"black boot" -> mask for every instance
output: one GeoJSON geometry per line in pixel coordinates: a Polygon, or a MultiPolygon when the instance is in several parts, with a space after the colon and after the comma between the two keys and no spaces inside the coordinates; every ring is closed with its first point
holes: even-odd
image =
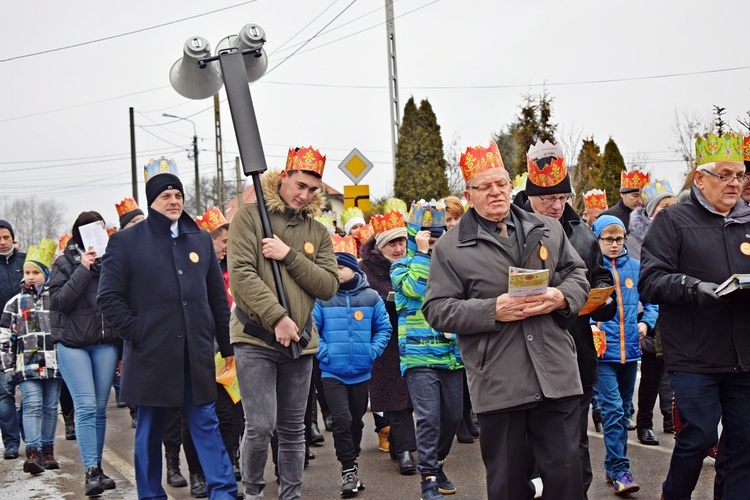
{"type": "Polygon", "coordinates": [[[165,452],[167,471],[167,483],[174,487],[183,487],[187,486],[187,481],[181,473],[180,466],[179,454],[175,452],[165,452]]]}
{"type": "Polygon", "coordinates": [[[413,459],[412,453],[409,451],[405,451],[398,454],[399,471],[401,475],[412,475],[416,473],[416,466],[413,459]]]}
{"type": "Polygon", "coordinates": [[[596,432],[601,433],[602,431],[602,425],[603,421],[602,416],[601,409],[592,409],[592,420],[594,424],[596,432]]]}
{"type": "Polygon", "coordinates": [[[332,432],[332,427],[333,423],[332,416],[328,413],[323,413],[324,426],[326,431],[331,432],[332,432]]]}
{"type": "Polygon", "coordinates": [[[85,476],[85,496],[97,496],[103,493],[104,489],[99,479],[99,467],[93,466],[86,469],[85,476]]]}
{"type": "Polygon", "coordinates": [[[318,444],[322,443],[326,440],[323,435],[320,431],[317,421],[313,420],[310,425],[310,444],[318,444]]]}
{"type": "Polygon", "coordinates": [[[72,410],[67,414],[63,414],[64,421],[65,425],[65,440],[76,440],[76,436],[74,418],[74,410],[72,410]]]}
{"type": "Polygon", "coordinates": [[[97,466],[99,474],[99,480],[104,490],[108,490],[115,489],[116,485],[115,481],[106,475],[103,471],[101,465],[100,461],[97,466]]]}
{"type": "Polygon", "coordinates": [[[208,496],[206,481],[205,477],[203,473],[196,473],[194,474],[190,474],[190,496],[193,498],[207,498],[208,496]]]}
{"type": "Polygon", "coordinates": [[[462,419],[460,424],[456,431],[456,437],[459,443],[474,443],[474,437],[470,432],[467,426],[466,419],[462,419]]]}

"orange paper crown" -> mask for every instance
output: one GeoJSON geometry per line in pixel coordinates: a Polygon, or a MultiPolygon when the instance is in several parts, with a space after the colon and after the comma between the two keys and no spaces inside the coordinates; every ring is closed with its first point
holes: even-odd
{"type": "Polygon", "coordinates": [[[133,198],[125,198],[119,203],[115,204],[118,216],[120,217],[133,211],[139,208],[136,202],[133,198]]]}
{"type": "Polygon", "coordinates": [[[649,184],[649,174],[638,170],[633,170],[629,172],[625,171],[621,171],[621,189],[641,189],[649,184]]]}
{"type": "Polygon", "coordinates": [[[596,209],[607,209],[608,205],[606,195],[606,190],[592,189],[584,194],[584,201],[585,209],[589,210],[596,209]]]}
{"type": "Polygon", "coordinates": [[[546,188],[553,187],[561,183],[568,175],[563,153],[560,147],[548,141],[542,142],[538,141],[527,151],[527,157],[528,179],[536,186],[546,188]],[[551,160],[543,166],[538,165],[544,159],[551,158],[551,160]]]}
{"type": "Polygon", "coordinates": [[[309,171],[322,177],[326,160],[325,156],[321,155],[319,151],[310,147],[290,148],[289,150],[286,165],[286,171],[297,170],[309,171]]]}
{"type": "Polygon", "coordinates": [[[370,222],[371,225],[375,234],[379,234],[389,230],[406,227],[403,214],[400,212],[395,210],[391,210],[382,215],[378,214],[372,216],[370,222]]]}
{"type": "Polygon", "coordinates": [[[357,247],[356,242],[352,236],[348,236],[342,237],[333,233],[331,237],[333,244],[333,248],[334,252],[343,252],[348,253],[355,256],[357,255],[357,247]]]}
{"type": "Polygon", "coordinates": [[[374,235],[374,230],[372,224],[366,224],[352,231],[352,236],[353,236],[362,243],[366,242],[370,238],[374,235]]]}
{"type": "Polygon", "coordinates": [[[496,143],[492,140],[489,147],[485,148],[481,146],[470,147],[466,149],[466,152],[461,155],[459,164],[466,182],[468,182],[477,175],[490,169],[497,168],[505,169],[504,164],[496,143]]]}
{"type": "Polygon", "coordinates": [[[69,241],[72,237],[72,234],[68,233],[64,233],[60,238],[58,242],[58,251],[61,252],[65,249],[69,241]]]}
{"type": "Polygon", "coordinates": [[[212,207],[196,218],[195,221],[199,228],[203,229],[209,232],[211,232],[228,223],[226,219],[218,207],[212,207]]]}
{"type": "Polygon", "coordinates": [[[746,162],[750,162],[750,135],[746,135],[744,138],[743,145],[743,151],[744,161],[746,162]]]}
{"type": "Polygon", "coordinates": [[[110,237],[115,233],[117,232],[117,227],[112,226],[106,228],[107,235],[110,237]]]}

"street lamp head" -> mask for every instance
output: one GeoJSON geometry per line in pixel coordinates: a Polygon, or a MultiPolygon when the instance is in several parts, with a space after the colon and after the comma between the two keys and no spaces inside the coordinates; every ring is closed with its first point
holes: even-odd
{"type": "Polygon", "coordinates": [[[211,57],[211,49],[206,39],[196,36],[187,40],[184,45],[184,54],[182,58],[175,62],[170,71],[170,82],[173,88],[181,95],[189,99],[204,99],[212,96],[220,90],[223,84],[222,78],[219,72],[217,61],[211,61],[198,65],[199,60],[211,57]]]}
{"type": "Polygon", "coordinates": [[[266,72],[268,65],[268,59],[263,46],[266,41],[265,36],[265,32],[260,26],[253,24],[246,24],[237,35],[231,35],[223,39],[217,44],[216,53],[219,54],[224,51],[236,50],[242,52],[248,52],[243,55],[248,84],[261,78],[266,72]]]}

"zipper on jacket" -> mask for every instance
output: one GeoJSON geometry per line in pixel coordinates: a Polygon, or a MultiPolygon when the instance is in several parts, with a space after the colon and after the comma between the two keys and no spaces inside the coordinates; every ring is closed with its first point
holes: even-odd
{"type": "Polygon", "coordinates": [[[479,369],[482,370],[484,369],[486,363],[486,359],[488,351],[489,345],[489,338],[488,338],[483,350],[479,369]]]}
{"type": "Polygon", "coordinates": [[[619,318],[620,336],[620,345],[621,363],[625,365],[626,359],[624,313],[624,307],[621,289],[619,274],[616,268],[616,259],[611,259],[612,269],[613,275],[615,279],[616,291],[618,302],[618,308],[620,319],[619,318]]]}

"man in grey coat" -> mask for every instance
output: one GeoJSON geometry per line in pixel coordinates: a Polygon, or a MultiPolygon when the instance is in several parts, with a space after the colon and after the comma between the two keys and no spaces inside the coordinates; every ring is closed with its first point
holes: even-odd
{"type": "Polygon", "coordinates": [[[582,389],[573,338],[566,330],[586,301],[589,289],[585,265],[569,242],[559,222],[547,217],[529,213],[510,204],[511,182],[496,145],[492,142],[489,148],[469,148],[459,161],[468,186],[464,194],[471,207],[456,226],[436,243],[423,310],[427,321],[437,330],[456,333],[461,354],[466,368],[471,398],[481,426],[493,431],[480,434],[480,444],[486,469],[488,498],[533,498],[533,491],[522,458],[527,439],[533,451],[545,486],[560,499],[580,499],[582,494],[581,468],[578,451],[579,433],[579,399],[582,389]],[[510,297],[508,293],[509,270],[511,266],[538,270],[549,269],[550,277],[546,293],[527,297],[510,297]]]}

